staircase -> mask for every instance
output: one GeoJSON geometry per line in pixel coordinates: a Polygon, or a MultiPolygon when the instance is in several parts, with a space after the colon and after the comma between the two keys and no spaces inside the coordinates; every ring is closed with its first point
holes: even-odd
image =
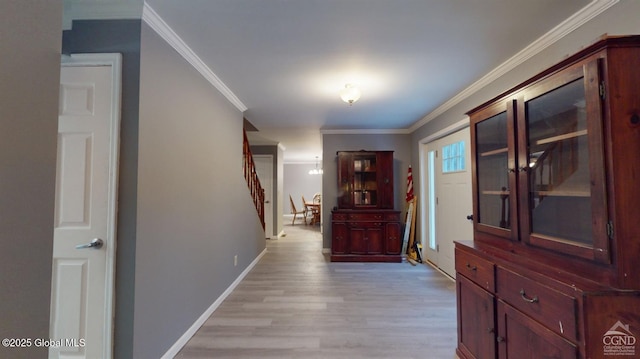
{"type": "Polygon", "coordinates": [[[255,168],[255,165],[251,151],[246,132],[243,128],[243,171],[247,184],[263,229],[265,228],[264,211],[264,190],[261,185],[255,168]]]}

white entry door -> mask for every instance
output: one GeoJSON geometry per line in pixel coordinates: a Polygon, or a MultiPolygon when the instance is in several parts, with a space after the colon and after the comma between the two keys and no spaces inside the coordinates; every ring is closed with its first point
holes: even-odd
{"type": "Polygon", "coordinates": [[[265,192],[264,199],[265,234],[266,238],[273,238],[276,236],[273,232],[273,194],[272,190],[273,186],[273,156],[269,155],[255,155],[253,156],[257,174],[261,185],[265,192]]]}
{"type": "Polygon", "coordinates": [[[425,252],[428,259],[451,277],[455,277],[454,240],[469,240],[473,238],[473,223],[466,218],[472,211],[472,197],[470,147],[470,131],[468,127],[450,135],[427,144],[423,156],[426,161],[426,188],[427,208],[428,243],[423,244],[423,248],[428,248],[425,252]]]}
{"type": "Polygon", "coordinates": [[[120,94],[120,54],[96,54],[64,56],[61,71],[55,211],[50,337],[58,344],[49,347],[49,358],[112,358],[112,344],[114,292],[115,238],[120,94]]]}

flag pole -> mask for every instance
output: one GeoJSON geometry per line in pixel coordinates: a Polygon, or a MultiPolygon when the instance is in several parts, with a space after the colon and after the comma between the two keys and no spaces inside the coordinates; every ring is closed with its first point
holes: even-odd
{"type": "Polygon", "coordinates": [[[407,261],[413,265],[417,264],[416,260],[418,259],[414,243],[415,233],[416,211],[416,205],[417,201],[414,195],[413,188],[412,168],[409,164],[407,177],[406,206],[405,232],[403,237],[403,246],[402,255],[406,257],[407,261]]]}

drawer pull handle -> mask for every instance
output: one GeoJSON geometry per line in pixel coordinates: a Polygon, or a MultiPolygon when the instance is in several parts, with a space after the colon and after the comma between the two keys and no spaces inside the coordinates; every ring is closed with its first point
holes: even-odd
{"type": "Polygon", "coordinates": [[[497,336],[496,339],[498,343],[504,342],[505,340],[506,339],[500,336],[497,336]]]}
{"type": "Polygon", "coordinates": [[[477,266],[471,266],[468,262],[466,265],[467,269],[472,270],[470,271],[475,271],[477,270],[477,266]]]}
{"type": "Polygon", "coordinates": [[[523,300],[529,303],[535,303],[539,301],[537,296],[535,296],[532,298],[528,298],[526,294],[524,289],[521,289],[520,294],[523,300]]]}

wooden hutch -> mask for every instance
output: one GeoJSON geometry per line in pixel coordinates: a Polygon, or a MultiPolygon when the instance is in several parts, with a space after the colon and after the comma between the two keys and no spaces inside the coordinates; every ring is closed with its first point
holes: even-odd
{"type": "Polygon", "coordinates": [[[470,111],[473,173],[474,241],[456,243],[456,263],[458,314],[458,356],[463,359],[516,358],[608,359],[640,358],[640,36],[606,37],[504,94],[470,111]]]}
{"type": "Polygon", "coordinates": [[[394,210],[393,158],[393,151],[366,151],[337,151],[338,165],[338,207],[332,211],[332,236],[331,261],[390,262],[401,262],[401,235],[400,212],[394,210]]]}

